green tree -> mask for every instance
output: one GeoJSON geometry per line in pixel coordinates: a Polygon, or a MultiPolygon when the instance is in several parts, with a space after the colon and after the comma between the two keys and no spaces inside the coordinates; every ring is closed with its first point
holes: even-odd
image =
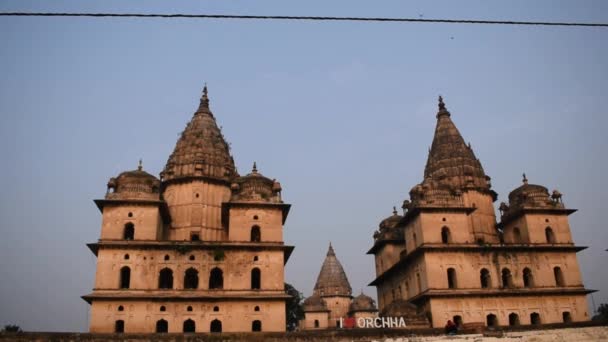
{"type": "Polygon", "coordinates": [[[604,303],[602,305],[601,303],[597,309],[596,314],[597,315],[593,316],[592,320],[598,321],[599,320],[608,320],[608,304],[604,303]]]}
{"type": "Polygon", "coordinates": [[[13,333],[22,332],[21,328],[17,325],[16,325],[8,324],[10,325],[5,325],[2,331],[4,332],[8,332],[13,333]]]}
{"type": "Polygon", "coordinates": [[[302,305],[303,298],[303,294],[293,287],[291,284],[285,283],[285,292],[292,297],[286,301],[286,327],[287,331],[294,331],[297,327],[300,320],[304,318],[303,306],[302,305]]]}

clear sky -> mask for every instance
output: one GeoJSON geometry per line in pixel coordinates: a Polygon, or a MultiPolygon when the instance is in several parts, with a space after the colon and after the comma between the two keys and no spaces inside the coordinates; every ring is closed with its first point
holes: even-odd
{"type": "MultiPolygon", "coordinates": [[[[86,331],[88,306],[80,297],[93,288],[96,259],[84,244],[98,240],[102,218],[92,199],[103,197],[108,179],[125,170],[135,169],[140,157],[149,173],[160,173],[179,135],[197,107],[204,81],[209,85],[211,107],[230,144],[240,173],[248,173],[254,160],[263,174],[282,182],[284,199],[293,206],[285,227],[285,241],[297,246],[286,267],[286,280],[309,296],[331,240],[355,291],[375,295],[375,288],[365,287],[374,277],[373,256],[366,255],[376,226],[408,197],[409,190],[420,181],[434,130],[437,95],[442,94],[456,124],[481,161],[501,202],[519,184],[524,171],[531,182],[559,189],[567,206],[579,209],[569,220],[576,244],[590,247],[578,255],[586,287],[601,290],[594,295],[596,304],[608,301],[608,251],[608,230],[605,226],[607,180],[608,114],[605,109],[608,84],[608,28],[579,28],[436,24],[60,18],[0,18],[0,189],[0,325],[14,323],[27,330],[86,331]]],[[[604,1],[360,1],[52,1],[18,1],[0,2],[0,11],[62,11],[370,16],[608,22],[608,2],[604,1]]]]}

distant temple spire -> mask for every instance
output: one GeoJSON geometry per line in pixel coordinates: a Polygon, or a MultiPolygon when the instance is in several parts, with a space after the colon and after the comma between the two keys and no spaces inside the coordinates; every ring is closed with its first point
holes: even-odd
{"type": "Polygon", "coordinates": [[[252,169],[252,173],[257,173],[258,169],[257,171],[257,165],[255,161],[254,161],[252,169]]]}
{"type": "Polygon", "coordinates": [[[203,90],[203,93],[200,100],[199,111],[204,110],[209,111],[209,101],[207,84],[205,83],[203,90]]]}
{"type": "Polygon", "coordinates": [[[143,169],[142,160],[140,157],[138,165],[138,170],[141,171],[143,169]]]}
{"type": "Polygon", "coordinates": [[[444,115],[450,116],[450,113],[446,108],[445,104],[441,95],[439,95],[438,100],[438,107],[439,109],[437,114],[437,118],[439,118],[439,116],[444,115]]]}

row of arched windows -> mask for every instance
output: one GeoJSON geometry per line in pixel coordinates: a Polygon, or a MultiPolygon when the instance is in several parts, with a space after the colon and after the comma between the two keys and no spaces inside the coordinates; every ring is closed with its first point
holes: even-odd
{"type": "MultiPolygon", "coordinates": [[[[546,227],[545,230],[545,237],[546,243],[550,244],[554,244],[557,242],[556,239],[553,229],[550,227],[546,227]]],[[[524,243],[521,233],[520,229],[518,227],[514,227],[516,228],[513,228],[513,243],[524,243]]]]}
{"type": "MultiPolygon", "coordinates": [[[[123,231],[123,240],[134,240],[135,230],[135,226],[131,221],[125,224],[123,231]]],[[[250,235],[250,242],[261,242],[261,228],[257,225],[251,226],[250,235]]],[[[191,234],[191,241],[200,241],[200,235],[195,233],[191,234]]]]}
{"type": "MultiPolygon", "coordinates": [[[[501,288],[510,288],[514,287],[512,274],[509,268],[503,268],[501,272],[501,288]]],[[[483,267],[480,271],[480,288],[492,288],[491,276],[489,270],[483,267]]],[[[523,268],[523,282],[525,288],[535,287],[534,278],[531,268],[523,268]]],[[[457,282],[456,270],[453,268],[448,268],[447,271],[448,288],[452,289],[458,287],[457,282]]],[[[560,267],[557,266],[553,268],[554,274],[555,286],[560,287],[565,286],[564,276],[560,267]]]]}
{"type": "MultiPolygon", "coordinates": [[[[191,319],[188,319],[183,322],[182,332],[186,333],[192,333],[196,332],[196,325],[195,321],[191,319]]],[[[155,333],[167,333],[169,325],[167,320],[161,319],[156,322],[155,333]]],[[[210,322],[210,332],[214,333],[218,333],[222,332],[222,322],[217,319],[210,322]]],[[[115,320],[115,333],[124,333],[125,329],[125,324],[124,320],[115,320]]],[[[259,320],[253,320],[251,326],[252,326],[251,330],[254,332],[258,332],[262,331],[262,322],[259,320]]]]}
{"type": "MultiPolygon", "coordinates": [[[[159,272],[158,289],[173,289],[173,271],[169,268],[164,268],[159,272]]],[[[198,289],[199,285],[199,277],[198,272],[195,268],[190,268],[185,271],[184,278],[184,289],[198,289]]],[[[216,267],[211,270],[209,277],[209,289],[223,289],[223,272],[220,268],[216,267]]],[[[131,271],[128,266],[124,266],[120,270],[119,288],[124,289],[130,289],[130,284],[131,271]]],[[[261,289],[261,273],[260,269],[256,267],[251,270],[251,289],[261,289]]]]}

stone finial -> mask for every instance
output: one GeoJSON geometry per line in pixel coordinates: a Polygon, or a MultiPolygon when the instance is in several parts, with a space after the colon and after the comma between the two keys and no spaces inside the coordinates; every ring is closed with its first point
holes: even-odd
{"type": "Polygon", "coordinates": [[[256,173],[258,172],[256,162],[254,161],[252,169],[252,173],[256,173]]]}
{"type": "Polygon", "coordinates": [[[141,171],[143,169],[142,160],[140,157],[138,165],[138,170],[141,171]]]}
{"type": "Polygon", "coordinates": [[[528,180],[525,173],[523,173],[522,177],[523,177],[522,181],[524,185],[527,185],[528,184],[528,180]]]}
{"type": "Polygon", "coordinates": [[[393,215],[397,215],[398,213],[396,209],[396,206],[393,206],[393,213],[392,211],[393,215]]]}
{"type": "Polygon", "coordinates": [[[201,97],[199,109],[209,109],[209,102],[207,85],[206,82],[203,89],[203,93],[201,97]]]}
{"type": "Polygon", "coordinates": [[[450,114],[448,110],[446,108],[445,104],[441,95],[439,95],[438,102],[438,107],[439,109],[437,114],[437,118],[438,118],[442,115],[445,115],[450,116],[450,114]]]}

